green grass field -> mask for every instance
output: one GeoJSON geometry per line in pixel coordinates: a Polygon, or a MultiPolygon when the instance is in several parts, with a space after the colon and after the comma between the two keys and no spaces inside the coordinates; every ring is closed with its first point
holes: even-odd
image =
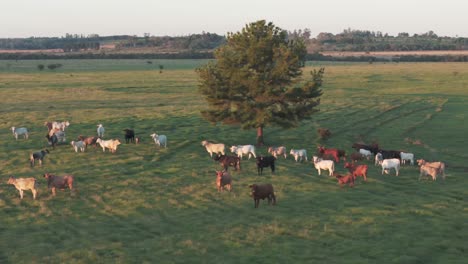
{"type": "MultiPolygon", "coordinates": [[[[49,61],[0,61],[1,132],[0,139],[0,263],[425,263],[465,263],[468,258],[467,152],[465,115],[468,111],[468,63],[326,64],[321,110],[311,121],[303,122],[299,128],[285,130],[273,127],[265,128],[265,142],[276,145],[284,144],[287,148],[306,148],[312,157],[318,144],[345,149],[350,154],[353,141],[378,142],[383,149],[399,149],[412,152],[419,158],[444,161],[448,164],[446,181],[419,180],[418,166],[403,166],[399,176],[381,174],[381,169],[369,162],[368,182],[359,179],[354,188],[340,188],[335,179],[323,174],[319,176],[311,163],[295,163],[292,157],[277,159],[277,173],[272,176],[268,168],[263,176],[257,176],[255,162],[244,158],[241,172],[231,172],[234,180],[232,193],[217,193],[214,172],[220,166],[212,161],[200,142],[207,139],[231,145],[255,143],[255,132],[222,125],[213,126],[201,118],[200,113],[206,104],[197,91],[197,76],[193,70],[204,61],[155,61],[150,65],[144,60],[64,61],[61,69],[38,71],[35,65],[53,63],[49,61]],[[79,135],[95,135],[97,124],[102,123],[106,129],[105,138],[123,138],[122,129],[133,128],[142,141],[139,145],[123,143],[115,154],[90,147],[85,153],[75,153],[69,144],[60,145],[45,158],[44,166],[31,168],[27,160],[30,152],[46,147],[44,121],[69,120],[71,124],[67,131],[68,143],[79,135]],[[43,177],[44,171],[60,175],[70,173],[76,176],[76,192],[60,191],[52,198],[43,177]],[[266,182],[274,184],[278,205],[269,207],[264,200],[256,210],[247,185],[266,182]],[[22,201],[13,185],[6,184],[9,175],[37,178],[40,184],[38,200],[33,200],[31,192],[27,191],[22,201]],[[30,131],[30,139],[14,141],[10,126],[26,126],[30,131]],[[149,135],[154,132],[168,136],[168,149],[155,147],[149,135]],[[320,140],[316,131],[319,127],[329,128],[333,135],[326,141],[320,140]],[[165,65],[163,73],[159,73],[158,64],[165,65]]],[[[339,173],[346,173],[341,161],[336,167],[339,173]]],[[[257,148],[257,154],[266,154],[266,148],[257,148]]],[[[309,63],[318,68],[321,63],[309,63]]]]}

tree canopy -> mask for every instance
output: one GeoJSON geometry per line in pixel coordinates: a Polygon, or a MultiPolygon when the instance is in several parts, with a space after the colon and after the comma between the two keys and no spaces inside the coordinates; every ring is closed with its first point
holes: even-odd
{"type": "Polygon", "coordinates": [[[228,34],[226,44],[219,47],[215,52],[215,60],[197,69],[199,76],[199,91],[205,98],[208,104],[208,109],[201,112],[203,117],[213,123],[236,124],[245,129],[257,128],[258,144],[263,144],[263,128],[268,125],[280,126],[286,128],[297,127],[301,120],[309,118],[315,112],[320,102],[322,79],[324,69],[310,71],[310,76],[304,78],[302,72],[306,50],[303,40],[299,39],[289,40],[287,32],[272,24],[261,20],[247,25],[240,32],[228,34]]]}

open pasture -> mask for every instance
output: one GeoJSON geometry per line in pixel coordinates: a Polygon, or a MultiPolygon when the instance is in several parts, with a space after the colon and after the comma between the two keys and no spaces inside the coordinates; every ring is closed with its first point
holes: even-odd
{"type": "MultiPolygon", "coordinates": [[[[231,145],[255,143],[255,131],[243,131],[236,127],[208,124],[198,112],[206,106],[197,89],[196,62],[176,61],[161,74],[155,65],[148,70],[144,60],[131,63],[119,61],[63,61],[63,67],[53,72],[36,70],[36,61],[0,62],[0,132],[0,263],[328,263],[464,263],[468,257],[468,230],[467,135],[468,125],[464,117],[468,111],[468,64],[456,63],[390,64],[326,64],[321,111],[298,128],[286,130],[269,126],[265,130],[265,142],[276,145],[307,149],[310,162],[296,163],[291,156],[277,158],[275,176],[267,169],[258,177],[254,160],[242,159],[241,172],[230,170],[233,180],[233,192],[217,193],[214,172],[220,169],[201,145],[201,141],[207,139],[231,145]],[[381,148],[403,150],[427,160],[442,160],[448,165],[446,181],[419,180],[418,166],[403,165],[399,176],[381,174],[381,168],[369,163],[368,182],[358,178],[354,188],[340,188],[336,180],[324,172],[320,177],[310,161],[319,144],[345,149],[348,155],[354,150],[350,146],[359,140],[367,143],[378,142],[381,148]],[[106,128],[104,139],[117,138],[124,142],[122,129],[132,128],[142,140],[138,145],[122,143],[115,154],[91,146],[83,153],[75,153],[69,143],[80,135],[94,136],[100,122],[106,128]],[[30,167],[27,160],[30,152],[46,147],[44,121],[66,121],[71,124],[67,131],[67,143],[58,146],[45,157],[43,166],[30,167]],[[46,172],[61,175],[74,174],[77,192],[59,191],[53,198],[42,175],[46,172]],[[256,210],[247,186],[253,183],[273,183],[278,205],[268,206],[265,199],[256,210]],[[33,201],[31,191],[25,191],[25,198],[20,201],[18,190],[6,183],[10,174],[16,177],[35,177],[39,183],[38,199],[33,201]],[[29,140],[13,138],[11,126],[29,128],[29,140]],[[150,136],[154,132],[168,137],[167,149],[156,147],[150,136]],[[316,132],[319,127],[329,128],[332,134],[328,140],[321,140],[316,132]],[[86,64],[109,64],[108,70],[98,65],[99,70],[86,70],[86,64]]],[[[336,172],[346,174],[342,161],[336,165],[336,172]]],[[[257,154],[267,154],[267,147],[257,148],[257,154]]]]}

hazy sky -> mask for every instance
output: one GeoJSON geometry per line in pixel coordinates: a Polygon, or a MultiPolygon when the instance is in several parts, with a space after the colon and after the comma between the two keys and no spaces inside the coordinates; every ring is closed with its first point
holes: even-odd
{"type": "Polygon", "coordinates": [[[47,0],[0,0],[0,38],[28,37],[32,36],[51,37],[60,37],[67,33],[76,34],[98,34],[102,36],[115,35],[135,35],[142,36],[145,32],[155,36],[177,36],[201,33],[202,31],[224,35],[228,32],[239,32],[246,24],[262,19],[272,22],[278,27],[288,30],[310,28],[313,37],[322,32],[339,33],[348,28],[363,30],[380,31],[394,36],[401,32],[406,32],[410,35],[424,33],[432,30],[440,36],[468,37],[468,0],[233,0],[229,1],[221,0],[47,0]]]}

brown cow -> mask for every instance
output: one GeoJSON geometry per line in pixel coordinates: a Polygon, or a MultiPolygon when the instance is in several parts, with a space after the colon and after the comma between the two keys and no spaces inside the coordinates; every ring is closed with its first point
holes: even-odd
{"type": "Polygon", "coordinates": [[[264,200],[266,197],[268,200],[268,204],[271,204],[273,201],[273,205],[277,204],[276,203],[276,198],[274,193],[274,189],[272,185],[273,184],[264,184],[260,185],[256,184],[253,184],[249,186],[251,189],[251,196],[253,197],[254,201],[254,208],[258,208],[260,199],[264,200]]]}
{"type": "Polygon", "coordinates": [[[344,176],[337,173],[334,173],[335,178],[337,179],[339,184],[340,184],[340,187],[343,187],[343,185],[348,184],[349,184],[350,187],[353,187],[354,185],[354,176],[350,174],[348,174],[344,176]]]}
{"type": "Polygon", "coordinates": [[[367,174],[368,166],[366,165],[356,165],[353,163],[346,162],[344,168],[347,168],[354,178],[355,180],[357,176],[362,176],[366,182],[367,180],[367,174]]]}
{"type": "Polygon", "coordinates": [[[318,149],[319,153],[324,157],[328,156],[332,156],[335,160],[335,162],[339,162],[340,158],[344,158],[342,159],[346,161],[346,155],[344,150],[336,149],[327,149],[322,146],[319,146],[318,149]]]}
{"type": "Polygon", "coordinates": [[[72,175],[56,176],[52,174],[48,173],[46,173],[42,176],[47,179],[48,184],[48,188],[51,188],[53,196],[57,195],[56,194],[56,188],[62,189],[62,190],[68,187],[72,192],[73,190],[73,186],[74,176],[72,175]]]}
{"type": "Polygon", "coordinates": [[[231,192],[232,188],[232,182],[231,175],[226,171],[216,171],[216,183],[218,191],[219,192],[224,191],[225,186],[227,186],[228,191],[231,192]]]}
{"type": "Polygon", "coordinates": [[[35,178],[15,178],[12,176],[10,176],[8,182],[6,183],[14,185],[16,189],[20,192],[20,198],[23,199],[24,190],[31,190],[33,195],[33,198],[36,199],[37,193],[37,183],[35,178]]]}

